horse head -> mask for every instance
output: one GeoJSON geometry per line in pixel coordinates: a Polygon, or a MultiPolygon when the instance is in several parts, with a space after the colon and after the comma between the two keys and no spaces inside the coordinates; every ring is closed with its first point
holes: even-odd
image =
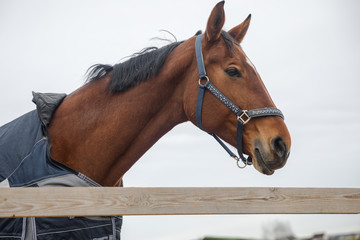
{"type": "Polygon", "coordinates": [[[198,96],[197,89],[194,85],[198,83],[202,86],[208,81],[220,91],[230,102],[239,107],[240,111],[246,113],[246,110],[259,109],[263,110],[274,109],[281,113],[276,107],[256,69],[244,52],[240,45],[249,27],[251,15],[239,25],[226,32],[222,30],[225,21],[224,2],[220,2],[213,9],[208,20],[205,32],[201,36],[199,41],[203,60],[203,64],[206,70],[206,77],[200,75],[199,81],[195,77],[198,73],[199,60],[194,56],[193,65],[193,72],[189,74],[188,81],[184,96],[184,110],[188,119],[208,132],[215,134],[233,146],[237,146],[244,153],[251,157],[254,166],[259,172],[269,175],[273,174],[275,170],[284,166],[289,155],[291,144],[290,135],[281,114],[265,114],[260,117],[243,116],[235,115],[223,101],[218,100],[224,97],[216,97],[209,91],[205,91],[202,101],[201,119],[200,124],[196,118],[198,96]],[[240,119],[243,132],[241,139],[241,146],[239,147],[238,127],[240,119]]]}

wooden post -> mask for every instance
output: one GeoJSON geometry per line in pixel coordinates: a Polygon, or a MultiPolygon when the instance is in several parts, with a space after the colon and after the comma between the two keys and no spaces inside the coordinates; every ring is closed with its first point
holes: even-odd
{"type": "Polygon", "coordinates": [[[77,187],[71,188],[49,188],[0,188],[0,218],[14,217],[87,216],[148,215],[184,215],[227,214],[360,214],[360,188],[354,188],[225,188],[125,188],[95,187],[81,188],[77,187]]]}

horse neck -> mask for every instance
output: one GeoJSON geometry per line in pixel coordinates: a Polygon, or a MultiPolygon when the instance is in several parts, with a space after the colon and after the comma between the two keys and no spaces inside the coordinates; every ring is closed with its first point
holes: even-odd
{"type": "Polygon", "coordinates": [[[55,114],[49,130],[52,143],[51,154],[54,159],[84,174],[104,186],[113,186],[138,159],[159,139],[176,125],[187,120],[183,110],[183,97],[182,90],[184,83],[183,79],[187,67],[191,62],[191,57],[173,57],[169,59],[165,64],[162,71],[156,76],[137,86],[123,93],[114,94],[109,92],[107,88],[109,77],[89,83],[66,98],[55,114]],[[189,64],[181,64],[182,60],[189,64]]]}

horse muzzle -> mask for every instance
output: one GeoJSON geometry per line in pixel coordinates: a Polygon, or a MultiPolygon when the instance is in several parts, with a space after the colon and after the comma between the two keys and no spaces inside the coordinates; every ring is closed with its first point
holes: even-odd
{"type": "Polygon", "coordinates": [[[286,163],[290,153],[286,143],[285,142],[282,137],[278,136],[269,141],[268,143],[264,143],[263,141],[257,140],[255,142],[252,156],[253,160],[254,167],[260,172],[266,175],[271,175],[278,169],[282,168],[286,163]]]}

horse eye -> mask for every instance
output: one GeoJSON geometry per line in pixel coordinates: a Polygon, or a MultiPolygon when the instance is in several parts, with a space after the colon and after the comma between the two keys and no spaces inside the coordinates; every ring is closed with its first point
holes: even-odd
{"type": "Polygon", "coordinates": [[[234,67],[231,67],[225,70],[225,72],[231,77],[238,77],[238,78],[242,77],[242,75],[238,69],[234,67]]]}

